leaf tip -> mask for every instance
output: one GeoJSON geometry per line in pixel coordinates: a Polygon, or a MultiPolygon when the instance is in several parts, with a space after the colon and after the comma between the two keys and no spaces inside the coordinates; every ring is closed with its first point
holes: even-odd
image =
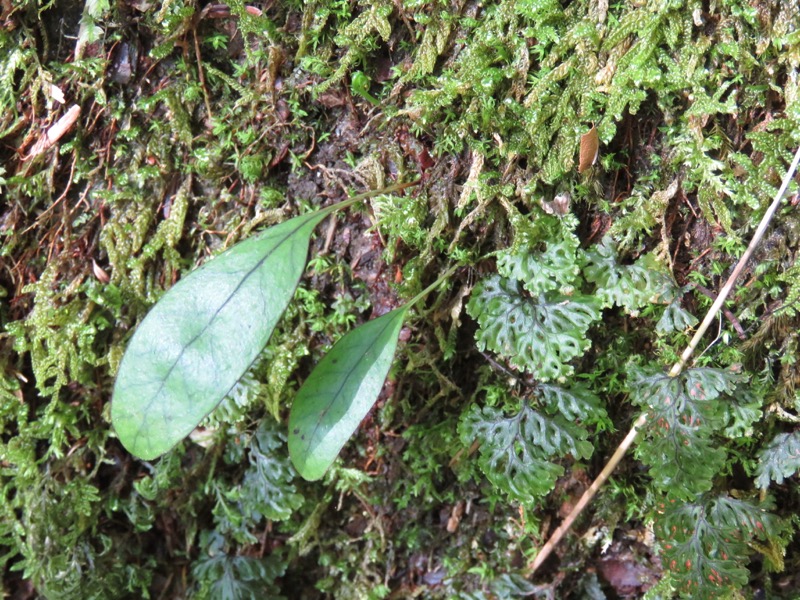
{"type": "Polygon", "coordinates": [[[292,464],[300,476],[307,481],[317,481],[321,479],[330,467],[332,463],[315,460],[303,446],[305,435],[298,433],[291,432],[288,445],[290,459],[292,464]]]}

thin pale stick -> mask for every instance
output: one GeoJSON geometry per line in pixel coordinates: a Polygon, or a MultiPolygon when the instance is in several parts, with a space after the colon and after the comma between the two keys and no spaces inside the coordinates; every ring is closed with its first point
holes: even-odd
{"type": "MultiPolygon", "coordinates": [[[[800,162],[800,149],[799,147],[775,198],[763,217],[747,249],[740,259],[690,342],[678,361],[669,372],[669,376],[674,377],[680,373],[730,293],[737,278],[751,257],[779,206],[800,162]]],[[[573,509],[542,548],[527,571],[528,576],[533,575],[552,552],[555,547],[571,527],[573,523],[609,477],[634,441],[639,429],[646,423],[647,413],[642,413],[634,423],[631,429],[620,444],[601,472],[582,496],[573,509]]]]}

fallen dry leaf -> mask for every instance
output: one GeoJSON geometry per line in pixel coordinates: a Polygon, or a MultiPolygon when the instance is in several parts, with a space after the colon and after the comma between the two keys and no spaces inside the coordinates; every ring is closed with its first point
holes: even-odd
{"type": "Polygon", "coordinates": [[[589,131],[581,136],[580,145],[580,152],[578,173],[583,173],[593,165],[597,159],[599,151],[599,138],[595,125],[589,131]]]}
{"type": "Polygon", "coordinates": [[[93,258],[92,263],[93,273],[100,283],[106,284],[110,282],[110,277],[97,263],[93,258]]]}

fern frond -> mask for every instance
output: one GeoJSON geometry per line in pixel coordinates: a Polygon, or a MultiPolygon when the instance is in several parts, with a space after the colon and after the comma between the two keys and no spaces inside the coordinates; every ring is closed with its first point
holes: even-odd
{"type": "Polygon", "coordinates": [[[509,359],[512,365],[535,375],[541,381],[564,378],[573,372],[568,362],[583,353],[592,344],[585,334],[591,325],[600,318],[599,303],[596,298],[588,296],[568,297],[552,292],[532,298],[520,290],[517,282],[495,275],[476,285],[466,311],[481,325],[475,337],[480,350],[487,348],[509,359]]]}
{"type": "Polygon", "coordinates": [[[587,280],[598,285],[597,295],[604,301],[605,306],[617,305],[624,308],[628,313],[636,316],[639,310],[646,304],[657,300],[671,291],[671,283],[666,275],[652,263],[648,264],[647,257],[644,257],[632,265],[623,265],[619,263],[616,245],[608,236],[603,239],[602,243],[593,247],[586,252],[587,263],[584,270],[587,280]]]}
{"type": "Polygon", "coordinates": [[[800,468],[800,431],[791,433],[782,433],[775,436],[766,447],[759,452],[759,462],[756,470],[757,474],[756,485],[762,489],[766,489],[772,480],[781,485],[786,478],[792,477],[800,468]]]}
{"type": "Polygon", "coordinates": [[[750,546],[753,540],[775,536],[779,528],[778,521],[768,512],[769,504],[757,505],[725,495],[710,499],[699,498],[692,502],[683,503],[668,499],[659,505],[660,516],[656,519],[655,531],[662,543],[665,563],[682,592],[699,599],[715,598],[722,592],[741,589],[749,580],[749,572],[745,565],[753,553],[750,546]]]}
{"type": "Polygon", "coordinates": [[[721,369],[703,368],[688,369],[674,377],[632,366],[629,385],[634,403],[647,409],[650,413],[647,430],[647,442],[639,444],[638,455],[651,469],[651,474],[657,487],[675,497],[688,498],[711,489],[713,478],[722,470],[727,452],[714,444],[712,437],[715,430],[723,426],[727,418],[725,407],[719,400],[722,395],[732,393],[740,379],[736,374],[721,369]]]}
{"type": "Polygon", "coordinates": [[[568,388],[550,384],[539,384],[537,388],[539,393],[539,398],[550,414],[560,413],[569,421],[580,421],[584,424],[606,424],[607,416],[606,409],[602,406],[600,398],[585,385],[578,383],[574,383],[568,388]]]}
{"type": "Polygon", "coordinates": [[[472,406],[462,417],[458,432],[466,447],[476,441],[480,443],[480,454],[479,465],[490,481],[516,501],[529,503],[552,490],[556,480],[564,471],[563,467],[551,460],[570,454],[576,458],[589,458],[593,449],[592,444],[587,441],[588,431],[558,415],[551,418],[538,412],[526,404],[515,414],[506,416],[502,408],[472,406]]]}
{"type": "Polygon", "coordinates": [[[573,237],[546,244],[546,249],[537,253],[526,248],[501,253],[498,259],[498,272],[505,277],[520,281],[526,290],[534,295],[556,290],[565,293],[572,291],[576,279],[580,271],[576,259],[576,251],[578,247],[577,237],[573,237]]]}

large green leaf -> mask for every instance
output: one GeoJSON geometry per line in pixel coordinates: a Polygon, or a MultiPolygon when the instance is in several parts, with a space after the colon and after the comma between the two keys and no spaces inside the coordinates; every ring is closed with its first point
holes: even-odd
{"type": "Polygon", "coordinates": [[[117,376],[111,408],[112,421],[122,444],[133,454],[146,460],[160,456],[191,432],[226,396],[264,348],[278,320],[292,297],[306,262],[310,235],[317,224],[337,206],[286,221],[238,244],[185,277],[166,293],[144,319],[131,339],[117,376]]]}
{"type": "Polygon", "coordinates": [[[289,451],[292,462],[303,477],[311,481],[321,478],[377,399],[392,363],[403,321],[413,301],[359,327],[342,337],[320,362],[302,386],[294,400],[289,421],[289,451]]]}

